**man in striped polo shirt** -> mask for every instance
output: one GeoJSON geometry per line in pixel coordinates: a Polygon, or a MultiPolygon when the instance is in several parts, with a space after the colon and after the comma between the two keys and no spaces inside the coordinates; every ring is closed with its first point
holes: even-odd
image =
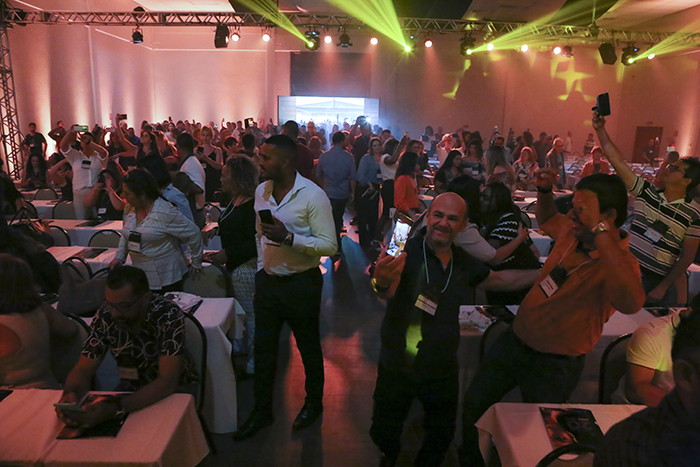
{"type": "Polygon", "coordinates": [[[651,183],[637,176],[627,165],[622,155],[610,138],[605,128],[605,119],[594,112],[593,125],[606,156],[626,185],[631,194],[636,197],[635,207],[630,232],[630,250],[637,258],[640,264],[643,286],[647,296],[646,305],[669,306],[679,304],[675,283],[693,261],[700,242],[700,205],[687,194],[700,183],[700,161],[696,158],[684,158],[659,170],[658,178],[665,185],[663,190],[657,188],[651,183]]]}

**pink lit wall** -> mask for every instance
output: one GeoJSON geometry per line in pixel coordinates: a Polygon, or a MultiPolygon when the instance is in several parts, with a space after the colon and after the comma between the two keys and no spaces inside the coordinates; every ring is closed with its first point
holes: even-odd
{"type": "MultiPolygon", "coordinates": [[[[563,135],[570,130],[574,133],[574,150],[579,150],[590,130],[590,117],[597,93],[610,92],[613,114],[608,120],[609,130],[621,149],[630,157],[637,126],[663,126],[665,140],[677,131],[676,146],[683,155],[695,155],[700,133],[700,95],[700,54],[644,60],[632,67],[602,65],[595,47],[574,46],[574,59],[552,56],[550,52],[497,51],[489,54],[476,54],[468,59],[459,55],[456,35],[435,37],[432,49],[419,48],[409,55],[384,38],[377,47],[368,45],[368,37],[353,33],[353,46],[347,52],[368,54],[365,61],[371,89],[367,97],[380,98],[380,125],[393,128],[395,134],[406,131],[417,137],[428,124],[451,132],[464,124],[488,137],[496,124],[503,133],[511,127],[519,134],[528,127],[536,136],[540,131],[563,135]]],[[[346,52],[333,45],[322,44],[319,52],[306,52],[298,38],[277,31],[274,40],[266,44],[260,40],[260,30],[244,28],[242,41],[222,50],[213,49],[213,28],[145,28],[143,45],[131,44],[131,27],[50,26],[32,25],[9,31],[21,127],[25,129],[29,121],[36,121],[44,134],[58,118],[70,123],[107,124],[110,113],[127,112],[131,125],[138,125],[141,120],[186,119],[219,123],[222,117],[238,120],[247,117],[266,120],[277,115],[277,96],[290,93],[290,52],[313,53],[328,72],[313,77],[320,87],[337,91],[336,95],[345,95],[342,81],[332,72],[337,54],[346,52]]]]}

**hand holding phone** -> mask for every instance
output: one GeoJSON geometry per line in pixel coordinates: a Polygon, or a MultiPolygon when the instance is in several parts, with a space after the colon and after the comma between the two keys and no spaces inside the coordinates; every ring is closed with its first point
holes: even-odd
{"type": "Polygon", "coordinates": [[[258,212],[260,219],[262,223],[270,225],[274,224],[274,221],[271,212],[271,210],[267,209],[258,212]]]}
{"type": "Polygon", "coordinates": [[[603,117],[608,116],[612,113],[611,112],[609,95],[608,93],[604,93],[597,96],[596,102],[596,106],[592,108],[593,111],[599,113],[597,114],[603,117]]]}
{"type": "Polygon", "coordinates": [[[396,223],[396,225],[391,238],[390,243],[386,251],[387,254],[396,257],[403,251],[410,232],[411,226],[407,219],[399,218],[396,223]]]}

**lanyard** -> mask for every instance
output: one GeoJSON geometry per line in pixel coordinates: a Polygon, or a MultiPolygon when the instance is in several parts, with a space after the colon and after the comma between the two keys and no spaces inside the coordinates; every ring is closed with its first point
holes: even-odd
{"type": "MultiPolygon", "coordinates": [[[[571,249],[577,241],[577,240],[574,239],[571,244],[567,249],[566,251],[559,261],[558,266],[562,263],[563,259],[567,256],[571,249]]],[[[567,274],[570,275],[583,266],[595,260],[592,258],[574,268],[572,271],[567,271],[567,274]]]]}
{"type": "MultiPolygon", "coordinates": [[[[429,272],[428,268],[426,252],[426,241],[424,236],[423,245],[424,249],[423,250],[424,261],[426,273],[426,279],[428,286],[430,283],[429,272]]],[[[450,283],[453,270],[453,266],[454,258],[451,258],[450,263],[450,269],[447,281],[444,287],[440,293],[444,293],[450,283]]]]}

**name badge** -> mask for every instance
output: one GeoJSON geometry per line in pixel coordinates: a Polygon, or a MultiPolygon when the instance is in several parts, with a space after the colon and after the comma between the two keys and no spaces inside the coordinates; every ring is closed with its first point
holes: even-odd
{"type": "Polygon", "coordinates": [[[557,265],[550,273],[546,278],[541,281],[539,285],[544,294],[549,298],[565,283],[568,278],[568,272],[561,265],[557,265]]]}
{"type": "Polygon", "coordinates": [[[138,380],[139,378],[138,373],[138,369],[136,368],[128,368],[118,367],[118,371],[120,379],[133,380],[138,380]]]}
{"type": "Polygon", "coordinates": [[[440,296],[439,291],[435,288],[427,284],[422,293],[420,293],[415,303],[415,306],[422,311],[434,316],[436,312],[440,296]]]}
{"type": "Polygon", "coordinates": [[[128,240],[128,248],[130,251],[139,252],[141,251],[141,233],[132,231],[129,235],[128,240]]]}
{"type": "Polygon", "coordinates": [[[82,160],[81,164],[81,168],[84,169],[90,169],[91,163],[91,161],[89,160],[82,160]]]}
{"type": "Polygon", "coordinates": [[[669,228],[669,226],[658,220],[657,220],[648,228],[644,234],[644,236],[652,241],[652,242],[657,243],[663,236],[669,228]]]}
{"type": "Polygon", "coordinates": [[[205,163],[203,163],[201,164],[203,169],[206,170],[207,168],[207,164],[205,163]]]}
{"type": "Polygon", "coordinates": [[[100,215],[102,214],[106,214],[107,210],[107,208],[99,208],[98,210],[98,214],[100,215]]]}

